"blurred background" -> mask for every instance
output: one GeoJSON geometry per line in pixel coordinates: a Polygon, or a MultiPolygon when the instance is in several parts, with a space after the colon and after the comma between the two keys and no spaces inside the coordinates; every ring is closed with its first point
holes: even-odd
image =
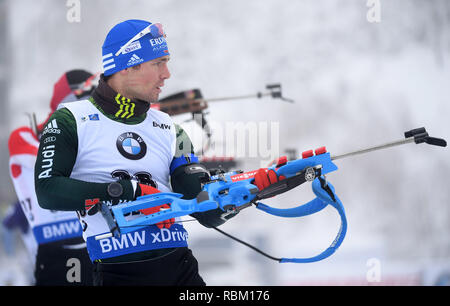
{"type": "MultiPolygon", "coordinates": [[[[5,216],[16,198],[9,175],[7,142],[10,131],[29,122],[27,114],[35,113],[39,123],[47,117],[54,84],[65,71],[77,68],[101,73],[101,47],[108,30],[117,23],[127,19],[143,19],[164,24],[171,57],[169,66],[172,75],[163,88],[162,97],[193,88],[200,89],[205,99],[253,94],[265,91],[266,84],[281,83],[284,96],[296,101],[292,103],[267,97],[209,103],[207,119],[214,128],[211,147],[203,153],[203,158],[232,157],[238,170],[253,170],[265,165],[270,158],[289,154],[298,158],[302,151],[324,146],[334,155],[403,138],[404,131],[423,126],[433,136],[450,139],[450,2],[446,0],[352,0],[340,1],[318,0],[225,0],[221,1],[131,0],[68,0],[0,0],[0,107],[0,154],[0,220],[5,216]],[[257,129],[242,143],[235,143],[235,138],[226,136],[230,127],[251,122],[257,129]],[[248,146],[243,152],[236,149],[248,146]]],[[[448,148],[410,144],[337,161],[338,170],[327,176],[345,206],[349,225],[346,239],[334,255],[320,262],[308,264],[279,264],[195,222],[184,223],[190,234],[190,246],[199,261],[200,272],[208,285],[429,285],[450,284],[450,192],[448,175],[450,168],[448,148]]],[[[221,228],[277,257],[310,257],[329,247],[339,228],[339,215],[329,207],[314,215],[295,219],[281,219],[249,207],[221,228]]],[[[32,266],[20,232],[8,231],[0,227],[0,285],[26,285],[31,283],[32,266]]],[[[265,202],[285,209],[308,201],[313,195],[309,187],[304,186],[265,202]]],[[[197,140],[203,132],[189,122],[190,114],[173,117],[197,140]]]]}

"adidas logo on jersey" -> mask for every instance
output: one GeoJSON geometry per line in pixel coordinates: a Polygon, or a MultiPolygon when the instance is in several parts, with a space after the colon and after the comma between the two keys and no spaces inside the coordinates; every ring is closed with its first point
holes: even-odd
{"type": "Polygon", "coordinates": [[[53,119],[52,121],[48,123],[46,127],[44,129],[42,133],[42,135],[44,135],[48,133],[53,134],[60,134],[61,131],[60,130],[58,127],[56,120],[57,119],[53,119]]]}
{"type": "Polygon", "coordinates": [[[143,59],[138,56],[135,54],[133,54],[129,60],[127,64],[127,66],[137,65],[138,64],[144,61],[143,60],[143,59]]]}

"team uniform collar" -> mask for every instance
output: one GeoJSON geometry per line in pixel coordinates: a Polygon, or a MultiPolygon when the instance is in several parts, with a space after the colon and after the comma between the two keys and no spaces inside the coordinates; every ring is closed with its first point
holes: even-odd
{"type": "Polygon", "coordinates": [[[140,116],[144,114],[148,111],[150,107],[150,103],[146,101],[137,99],[132,100],[124,96],[117,92],[108,85],[103,74],[100,77],[99,83],[92,96],[96,103],[106,114],[111,115],[117,118],[122,119],[127,119],[140,116]]]}

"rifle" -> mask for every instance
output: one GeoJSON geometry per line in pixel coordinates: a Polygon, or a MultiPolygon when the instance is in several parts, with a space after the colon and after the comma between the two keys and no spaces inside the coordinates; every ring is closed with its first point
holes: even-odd
{"type": "Polygon", "coordinates": [[[172,116],[188,113],[196,114],[205,111],[208,107],[208,102],[214,102],[246,99],[255,98],[259,99],[263,97],[269,96],[275,99],[279,99],[293,104],[294,100],[283,97],[282,94],[281,84],[268,84],[265,88],[269,91],[264,93],[258,92],[254,94],[205,99],[199,89],[188,90],[174,94],[159,100],[157,103],[152,103],[151,107],[162,111],[172,116]]]}
{"type": "Polygon", "coordinates": [[[285,157],[279,158],[274,165],[268,168],[274,170],[278,175],[286,178],[260,191],[256,186],[252,184],[257,170],[248,172],[234,171],[211,176],[210,181],[204,183],[202,190],[194,200],[180,199],[183,195],[176,193],[160,193],[139,197],[134,201],[110,207],[105,204],[101,205],[101,211],[109,226],[111,233],[97,236],[96,239],[101,239],[112,236],[118,237],[122,234],[169,219],[206,211],[219,208],[223,211],[222,218],[226,220],[243,209],[253,205],[258,209],[270,214],[281,217],[301,217],[313,214],[320,211],[329,205],[333,206],[338,212],[341,218],[341,226],[337,235],[332,244],[324,251],[317,256],[306,258],[275,258],[236,238],[216,228],[220,232],[248,246],[264,255],[281,263],[303,263],[319,261],[328,257],[334,253],[344,240],[347,229],[347,222],[344,208],[333,187],[326,179],[325,175],[338,169],[334,161],[347,157],[362,154],[409,143],[425,143],[446,148],[447,142],[443,139],[429,136],[424,127],[404,132],[404,139],[335,156],[331,156],[324,146],[314,150],[309,150],[302,153],[302,158],[290,161],[285,157]],[[259,201],[273,197],[296,187],[306,182],[311,182],[316,198],[306,203],[293,208],[282,209],[269,206],[259,201]],[[148,215],[141,216],[129,221],[125,216],[140,210],[162,205],[170,202],[170,208],[148,215]]]}
{"type": "Polygon", "coordinates": [[[283,97],[282,93],[281,84],[277,83],[278,84],[270,84],[266,85],[267,93],[258,92],[255,94],[204,99],[200,89],[188,90],[171,95],[159,100],[157,103],[152,103],[151,108],[157,109],[166,113],[171,116],[175,116],[183,114],[192,114],[192,118],[187,121],[195,121],[206,134],[207,137],[204,145],[200,152],[196,152],[197,155],[208,150],[211,144],[212,131],[211,130],[206,119],[206,111],[209,107],[208,103],[213,102],[237,100],[255,98],[259,99],[263,97],[269,96],[275,99],[279,99],[293,104],[294,100],[283,97]]]}

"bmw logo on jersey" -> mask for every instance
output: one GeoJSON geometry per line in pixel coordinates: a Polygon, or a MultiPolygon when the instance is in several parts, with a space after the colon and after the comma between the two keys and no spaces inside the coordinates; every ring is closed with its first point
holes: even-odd
{"type": "Polygon", "coordinates": [[[138,134],[131,132],[127,132],[120,135],[117,139],[116,144],[117,148],[121,155],[128,159],[135,160],[140,159],[145,156],[147,150],[147,146],[143,140],[138,134]]]}

